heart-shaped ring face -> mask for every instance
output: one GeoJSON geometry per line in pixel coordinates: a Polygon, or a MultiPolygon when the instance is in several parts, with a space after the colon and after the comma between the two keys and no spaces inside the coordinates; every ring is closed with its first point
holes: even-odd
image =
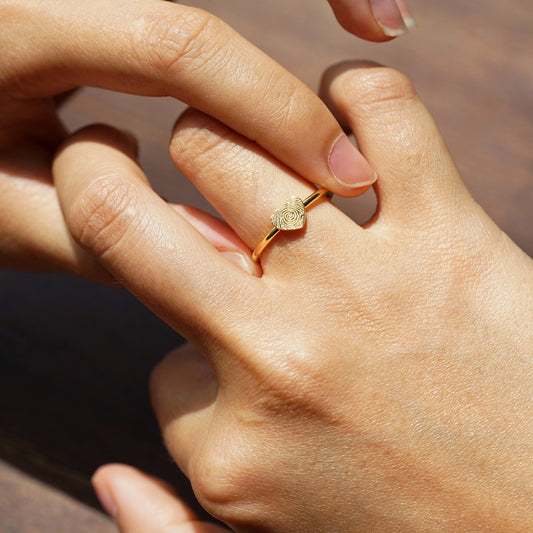
{"type": "Polygon", "coordinates": [[[306,216],[304,203],[301,199],[295,196],[292,196],[286,200],[283,208],[277,210],[272,214],[271,219],[273,226],[280,230],[295,230],[303,228],[305,221],[305,216],[306,216]]]}

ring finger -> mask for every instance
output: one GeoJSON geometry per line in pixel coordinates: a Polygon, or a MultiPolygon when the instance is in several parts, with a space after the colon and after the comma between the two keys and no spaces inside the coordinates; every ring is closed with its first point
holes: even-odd
{"type": "MultiPolygon", "coordinates": [[[[253,250],[274,227],[270,219],[273,212],[284,207],[284,201],[294,195],[303,200],[316,190],[308,181],[294,173],[251,141],[208,116],[195,110],[189,110],[180,119],[175,128],[170,147],[170,153],[174,162],[193,183],[228,223],[242,240],[253,250]]],[[[353,223],[338,210],[325,201],[318,201],[309,216],[310,207],[306,210],[305,217],[314,222],[305,225],[301,230],[283,232],[276,237],[277,245],[269,244],[261,257],[263,264],[267,264],[266,257],[270,258],[267,267],[273,272],[271,265],[279,265],[283,269],[284,261],[270,261],[271,257],[294,253],[294,248],[299,247],[299,257],[305,259],[300,254],[317,254],[319,246],[324,245],[323,232],[328,231],[327,246],[333,246],[332,223],[337,227],[347,224],[353,229],[353,223]],[[306,247],[300,246],[304,234],[306,247]]],[[[359,189],[360,195],[370,187],[369,183],[359,189]]]]}

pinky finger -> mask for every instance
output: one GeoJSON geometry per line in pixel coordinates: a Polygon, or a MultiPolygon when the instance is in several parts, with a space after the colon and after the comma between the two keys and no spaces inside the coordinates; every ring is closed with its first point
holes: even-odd
{"type": "Polygon", "coordinates": [[[92,481],[96,492],[104,508],[116,521],[121,533],[229,533],[227,529],[205,522],[200,522],[194,513],[167,484],[140,471],[125,465],[115,464],[102,466],[95,474],[92,481]]]}
{"type": "Polygon", "coordinates": [[[228,224],[214,216],[198,209],[190,206],[178,204],[168,204],[174,209],[196,229],[200,233],[228,260],[246,272],[255,276],[259,277],[263,274],[260,266],[251,259],[251,252],[247,245],[242,241],[228,224]]]}

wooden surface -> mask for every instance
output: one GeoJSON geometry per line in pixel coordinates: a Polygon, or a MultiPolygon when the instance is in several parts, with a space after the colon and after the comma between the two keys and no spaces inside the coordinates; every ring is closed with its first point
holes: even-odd
{"type": "MultiPolygon", "coordinates": [[[[99,512],[87,480],[98,465],[111,461],[127,462],[169,479],[191,498],[188,486],[164,451],[148,402],[146,385],[150,368],[181,339],[125,292],[59,274],[40,275],[0,272],[0,533],[67,532],[106,532],[115,530],[99,512]]],[[[263,3],[246,0],[200,0],[189,3],[215,12],[311,86],[317,87],[320,74],[327,65],[350,58],[372,59],[400,69],[411,77],[436,119],[472,193],[495,220],[526,252],[533,256],[532,208],[533,144],[533,12],[528,2],[487,0],[434,2],[410,1],[420,26],[408,36],[386,45],[365,44],[338,28],[324,0],[271,0],[263,3]]],[[[141,137],[142,161],[157,190],[169,199],[204,206],[202,201],[171,163],[167,154],[168,133],[183,105],[170,99],[147,99],[87,89],[76,95],[63,110],[66,123],[73,128],[95,121],[108,122],[133,131],[141,137]]],[[[357,218],[366,216],[373,205],[370,196],[344,205],[357,218]]]]}

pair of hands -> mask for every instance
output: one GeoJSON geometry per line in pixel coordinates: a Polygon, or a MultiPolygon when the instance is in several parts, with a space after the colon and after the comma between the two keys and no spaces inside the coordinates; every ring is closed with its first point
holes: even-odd
{"type": "MultiPolygon", "coordinates": [[[[74,245],[64,224],[51,178],[51,161],[56,150],[68,135],[56,114],[57,103],[63,93],[81,85],[88,85],[143,95],[170,95],[220,120],[262,146],[297,172],[344,195],[356,195],[358,183],[372,179],[373,171],[358,152],[344,141],[332,156],[332,147],[342,136],[342,130],[320,100],[298,80],[216,18],[201,10],[156,0],[98,0],[74,8],[70,0],[55,0],[42,3],[28,1],[0,0],[2,63],[0,67],[0,267],[39,270],[65,270],[104,281],[108,277],[94,260],[74,245]]],[[[330,0],[342,25],[360,36],[374,40],[387,40],[389,35],[402,31],[410,19],[402,0],[398,5],[392,0],[330,0]]]]}
{"type": "MultiPolygon", "coordinates": [[[[532,528],[530,508],[533,422],[530,410],[533,386],[532,349],[532,262],[495,227],[466,191],[434,125],[409,83],[398,73],[370,65],[352,64],[334,68],[324,77],[323,97],[356,134],[359,146],[378,175],[378,213],[365,227],[358,227],[326,200],[311,209],[305,231],[281,237],[262,254],[262,271],[249,260],[250,252],[270,228],[269,216],[290,195],[306,196],[311,189],[303,176],[342,193],[361,191],[340,186],[329,169],[331,147],[341,134],[338,125],[317,98],[259,53],[280,90],[270,103],[292,96],[287,130],[248,122],[244,111],[231,118],[229,111],[193,94],[196,78],[186,72],[190,62],[172,62],[152,86],[136,57],[122,62],[117,75],[105,49],[84,70],[118,88],[122,82],[136,88],[146,81],[149,94],[171,94],[166,76],[180,80],[180,96],[221,121],[193,110],[179,120],[170,145],[174,161],[226,219],[227,226],[191,208],[167,205],[151,190],[135,159],[135,146],[127,136],[104,127],[91,127],[67,139],[49,101],[26,99],[50,82],[46,97],[82,82],[75,73],[84,57],[77,48],[49,69],[25,67],[2,79],[8,95],[3,102],[21,128],[3,131],[5,161],[2,187],[15,183],[3,214],[15,230],[4,241],[7,258],[22,265],[39,256],[52,268],[62,267],[102,279],[116,278],[194,344],[172,354],[153,372],[153,402],[169,450],[191,481],[202,505],[237,531],[524,531],[532,528]],[[26,202],[26,213],[9,209],[17,200],[26,202]],[[33,75],[31,84],[20,85],[24,73],[33,75]],[[39,223],[27,223],[27,212],[32,212],[39,223]],[[63,237],[46,242],[50,234],[63,237]]],[[[108,467],[97,474],[94,485],[125,531],[157,531],[174,525],[176,531],[216,531],[215,526],[199,525],[166,488],[130,469],[108,467]],[[137,512],[147,500],[160,511],[149,524],[137,512]]],[[[357,159],[346,167],[359,185],[369,181],[368,167],[357,159]]],[[[237,88],[222,104],[243,105],[237,88]]],[[[258,114],[272,120],[268,101],[258,114]]],[[[157,10],[182,8],[157,3],[157,10]]]]}

